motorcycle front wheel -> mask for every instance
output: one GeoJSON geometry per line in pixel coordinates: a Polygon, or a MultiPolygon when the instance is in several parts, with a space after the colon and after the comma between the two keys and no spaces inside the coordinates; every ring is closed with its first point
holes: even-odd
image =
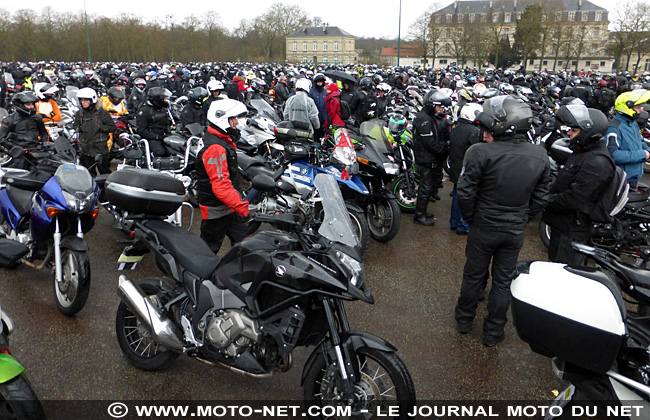
{"type": "Polygon", "coordinates": [[[86,252],[63,249],[61,254],[62,274],[62,281],[59,283],[54,277],[54,293],[58,309],[62,313],[67,316],[72,316],[79,312],[84,306],[89,295],[91,274],[89,258],[86,252]]]}
{"type": "MultiPolygon", "coordinates": [[[[151,371],[162,369],[167,366],[177,358],[179,354],[165,349],[155,342],[149,332],[132,311],[122,302],[120,302],[116,316],[116,334],[119,345],[123,353],[131,364],[140,369],[151,371]]],[[[148,278],[137,284],[147,296],[156,295],[160,290],[160,280],[153,278],[148,278]]]]}
{"type": "Polygon", "coordinates": [[[0,384],[0,419],[14,420],[33,420],[44,419],[45,415],[40,403],[29,382],[22,374],[6,382],[0,384]]]}
{"type": "MultiPolygon", "coordinates": [[[[358,360],[360,371],[360,377],[358,382],[354,384],[355,392],[355,400],[351,408],[351,419],[367,419],[376,418],[379,409],[383,414],[389,413],[389,406],[399,405],[399,416],[393,418],[407,418],[415,405],[416,401],[414,384],[406,367],[396,354],[367,347],[357,349],[355,356],[358,360]]],[[[342,405],[341,392],[337,387],[339,380],[339,370],[336,362],[326,360],[325,356],[321,351],[305,378],[304,387],[304,398],[306,407],[313,406],[338,406],[342,405]]],[[[327,418],[323,416],[311,418],[327,418]]]]}
{"type": "Polygon", "coordinates": [[[362,213],[349,208],[348,207],[348,212],[352,225],[353,232],[359,240],[361,252],[363,255],[367,251],[369,244],[370,240],[370,236],[369,223],[366,215],[362,213]]]}
{"type": "Polygon", "coordinates": [[[402,212],[407,213],[414,213],[417,199],[417,193],[419,184],[419,180],[413,176],[410,185],[406,177],[402,176],[392,182],[389,186],[389,190],[394,194],[402,212]]]}
{"type": "Polygon", "coordinates": [[[393,239],[397,234],[400,228],[401,216],[400,208],[396,200],[392,199],[378,201],[374,203],[368,203],[366,211],[370,233],[374,239],[380,242],[387,242],[393,239]]]}

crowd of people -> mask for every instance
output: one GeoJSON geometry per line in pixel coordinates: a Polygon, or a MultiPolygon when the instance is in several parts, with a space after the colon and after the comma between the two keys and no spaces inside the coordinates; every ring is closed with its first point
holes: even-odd
{"type": "Polygon", "coordinates": [[[3,64],[0,105],[15,110],[1,122],[0,143],[12,136],[22,141],[47,141],[46,124],[57,123],[61,118],[54,96],[67,86],[76,86],[81,106],[72,123],[81,144],[81,165],[97,165],[100,172],[109,172],[108,160],[96,160],[97,155],[108,156],[117,139],[112,115],[135,115],[137,134],[148,140],[153,155],[166,156],[162,140],[171,133],[170,99],[183,97],[187,99],[179,117],[181,126],[197,123],[208,128],[197,163],[203,237],[216,253],[226,235],[235,243],[245,237],[243,222],[248,215],[248,202],[240,198],[237,179],[238,125],[254,99],[264,99],[297,129],[311,133],[314,142],[320,142],[332,127],[358,127],[362,122],[377,118],[388,120],[400,110],[396,103],[410,104],[410,128],[419,183],[413,223],[429,227],[436,224],[430,205],[440,199],[438,192],[443,182],[443,167],[448,163],[449,180],[453,183],[450,228],[460,235],[467,235],[466,260],[455,316],[459,333],[469,333],[490,276],[492,281],[483,328],[483,344],[491,348],[503,338],[510,297],[509,287],[523,242],[525,225],[539,213],[552,230],[549,252],[550,261],[578,264],[583,260],[571,247],[571,242],[586,242],[592,225],[590,217],[617,165],[625,171],[631,190],[638,188],[650,150],[642,138],[649,118],[650,76],[536,71],[527,73],[498,69],[445,68],[382,68],[377,66],[303,65],[230,63],[186,64],[129,63],[96,65],[42,62],[3,64]],[[551,171],[552,143],[566,137],[572,154],[556,171],[551,171]]]}

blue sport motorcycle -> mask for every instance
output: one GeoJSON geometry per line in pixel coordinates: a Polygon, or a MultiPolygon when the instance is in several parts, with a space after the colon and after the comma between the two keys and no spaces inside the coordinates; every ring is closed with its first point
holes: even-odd
{"type": "Polygon", "coordinates": [[[59,162],[58,167],[53,174],[41,171],[7,170],[0,168],[2,179],[0,186],[0,233],[4,238],[0,239],[0,267],[15,268],[21,262],[37,269],[51,269],[54,273],[54,293],[59,311],[68,316],[73,316],[83,308],[89,294],[91,273],[87,244],[83,237],[93,226],[98,213],[99,188],[86,168],[76,164],[59,162]]]}

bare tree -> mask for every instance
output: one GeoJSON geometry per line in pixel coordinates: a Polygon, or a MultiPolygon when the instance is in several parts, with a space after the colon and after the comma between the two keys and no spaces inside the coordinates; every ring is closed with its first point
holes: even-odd
{"type": "Polygon", "coordinates": [[[409,39],[418,45],[417,51],[424,63],[428,62],[427,56],[432,56],[432,62],[435,62],[436,54],[437,52],[435,47],[438,40],[439,34],[438,26],[433,18],[433,13],[440,8],[440,3],[436,2],[428,7],[416,20],[409,28],[408,35],[409,39]]]}

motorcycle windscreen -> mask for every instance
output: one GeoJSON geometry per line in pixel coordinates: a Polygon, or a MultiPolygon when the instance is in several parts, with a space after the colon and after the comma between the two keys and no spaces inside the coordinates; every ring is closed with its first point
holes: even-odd
{"type": "Polygon", "coordinates": [[[272,120],[276,124],[280,122],[280,119],[277,113],[269,103],[262,99],[251,99],[250,103],[253,108],[257,110],[258,114],[264,117],[272,120]]]}
{"type": "Polygon", "coordinates": [[[383,154],[392,153],[393,149],[388,138],[383,121],[378,119],[374,119],[361,123],[360,128],[360,135],[363,137],[367,144],[371,144],[372,146],[378,153],[383,154]]]}
{"type": "Polygon", "coordinates": [[[59,166],[54,175],[62,190],[67,192],[78,198],[85,198],[94,191],[93,181],[91,176],[87,169],[84,166],[68,163],[59,166]]]}
{"type": "Polygon", "coordinates": [[[78,108],[80,106],[78,101],[77,94],[79,90],[79,88],[75,86],[69,85],[70,86],[66,86],[66,96],[69,101],[78,108]]]}
{"type": "Polygon", "coordinates": [[[332,175],[321,173],[315,177],[314,184],[321,198],[324,212],[324,218],[318,232],[324,237],[329,240],[339,242],[349,246],[360,246],[359,241],[357,237],[353,232],[349,215],[336,180],[332,175]]]}

